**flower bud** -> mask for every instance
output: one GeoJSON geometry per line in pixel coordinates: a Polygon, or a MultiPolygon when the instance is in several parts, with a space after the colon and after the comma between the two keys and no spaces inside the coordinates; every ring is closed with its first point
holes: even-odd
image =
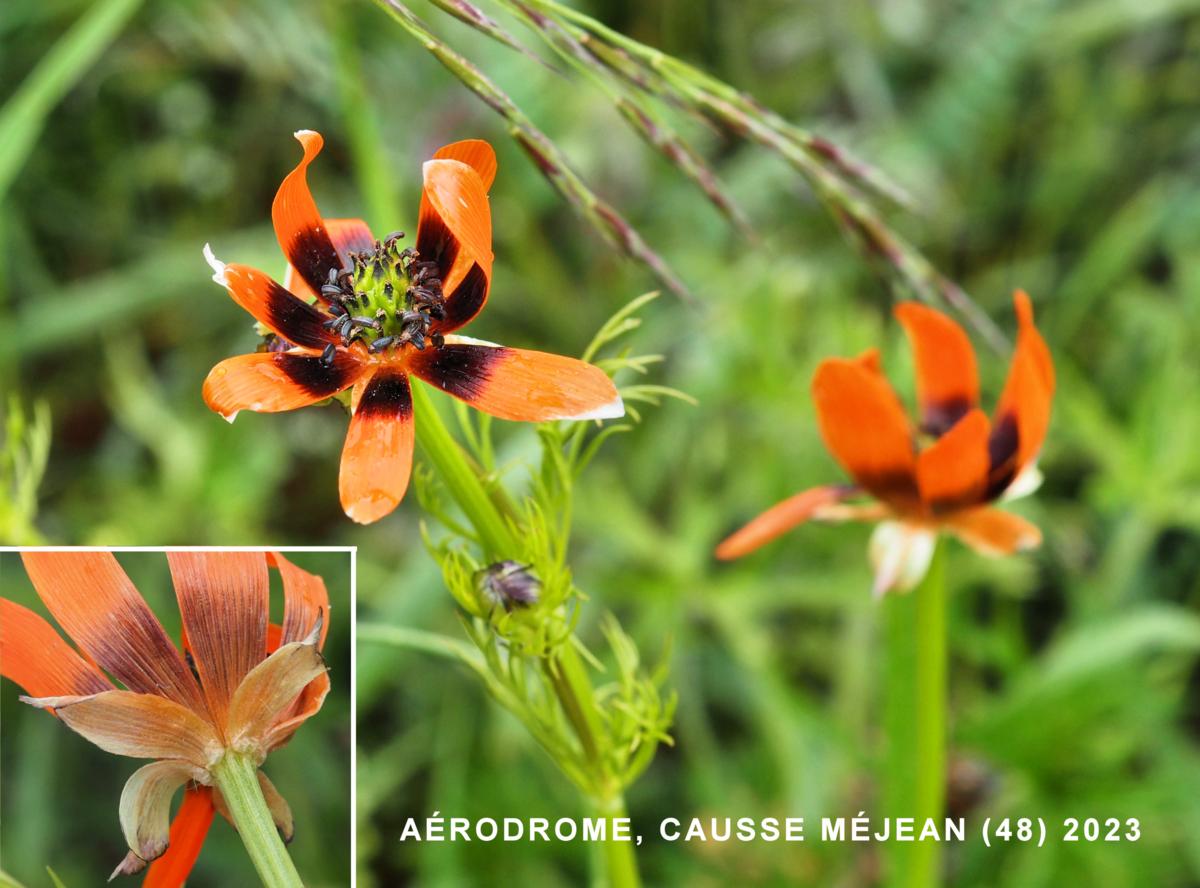
{"type": "Polygon", "coordinates": [[[511,611],[514,606],[529,606],[537,602],[541,585],[540,581],[526,567],[515,561],[506,560],[489,565],[476,573],[476,582],[479,593],[493,605],[500,605],[507,611],[511,611]]]}

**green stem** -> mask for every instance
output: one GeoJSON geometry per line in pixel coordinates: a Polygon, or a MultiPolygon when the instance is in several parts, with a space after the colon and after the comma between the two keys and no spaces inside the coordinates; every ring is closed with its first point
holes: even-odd
{"type": "Polygon", "coordinates": [[[278,832],[265,800],[259,783],[256,766],[249,757],[229,751],[212,770],[216,788],[220,791],[241,839],[265,888],[302,888],[301,880],[278,832]]]}
{"type": "MultiPolygon", "coordinates": [[[[914,817],[917,836],[928,817],[940,826],[944,815],[946,763],[946,703],[947,663],[946,600],[943,542],[938,543],[926,579],[909,595],[890,595],[884,605],[887,638],[885,719],[887,730],[884,782],[884,817],[914,817]]],[[[895,888],[937,888],[941,883],[941,845],[934,841],[897,842],[893,840],[885,843],[889,884],[895,888]]]]}
{"type": "Polygon", "coordinates": [[[614,820],[626,816],[624,798],[617,781],[609,772],[597,739],[602,730],[596,712],[592,686],[585,667],[569,640],[556,653],[553,660],[544,662],[546,672],[567,718],[579,739],[593,784],[591,804],[593,815],[606,819],[605,841],[596,848],[592,856],[593,888],[638,888],[640,881],[632,841],[618,841],[613,838],[614,820]]]}
{"type": "MultiPolygon", "coordinates": [[[[596,815],[607,819],[606,839],[593,866],[596,888],[639,888],[640,882],[631,841],[614,841],[611,837],[613,819],[625,816],[623,796],[602,755],[599,741],[602,731],[587,671],[571,641],[567,641],[543,664],[549,681],[581,745],[594,792],[593,805],[596,815]]],[[[423,455],[432,464],[453,498],[476,529],[486,557],[493,559],[509,557],[517,551],[516,539],[465,453],[451,435],[423,386],[415,385],[412,392],[417,440],[423,455]]]]}
{"type": "Polygon", "coordinates": [[[472,467],[458,443],[454,440],[425,389],[419,383],[412,386],[412,395],[416,436],[422,454],[434,467],[440,479],[448,488],[452,497],[475,528],[486,557],[495,560],[510,557],[518,550],[510,528],[488,494],[478,474],[472,467]]]}
{"type": "Polygon", "coordinates": [[[634,841],[615,841],[611,838],[614,820],[626,817],[624,797],[619,792],[593,803],[593,816],[606,818],[606,841],[598,847],[600,863],[593,866],[593,883],[596,888],[640,888],[640,878],[634,852],[634,841]]]}

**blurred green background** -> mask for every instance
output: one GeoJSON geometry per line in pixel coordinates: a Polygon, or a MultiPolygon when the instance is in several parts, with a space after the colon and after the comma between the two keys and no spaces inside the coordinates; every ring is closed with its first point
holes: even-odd
{"type": "MultiPolygon", "coordinates": [[[[48,715],[17,701],[22,690],[5,678],[0,689],[0,867],[27,888],[52,884],[44,868],[51,867],[68,888],[101,885],[127,852],[117,812],[124,783],[143,762],[107,754],[48,715]]],[[[350,624],[351,552],[287,552],[289,561],[324,578],[330,596],[331,620],[324,651],[333,685],[319,713],[308,720],[286,745],[271,753],[262,767],[292,809],[296,827],[290,852],[307,886],[347,886],[350,869],[350,624]]],[[[252,864],[231,824],[216,816],[188,885],[197,888],[258,884],[252,864]]],[[[121,552],[115,556],[172,639],[180,638],[180,615],[165,555],[157,552],[121,552]]],[[[0,552],[0,594],[38,612],[58,628],[35,592],[16,552],[0,552]]],[[[279,623],[283,612],[282,585],[277,571],[271,570],[272,622],[279,623]]],[[[126,878],[126,884],[139,884],[142,877],[126,878]]],[[[177,810],[183,793],[179,793],[172,807],[177,810]]]]}
{"type": "MultiPolygon", "coordinates": [[[[737,84],[789,118],[839,139],[913,191],[919,210],[889,218],[1011,333],[1011,288],[1029,289],[1061,380],[1038,495],[1016,506],[1046,531],[1040,552],[996,563],[951,546],[951,801],[973,826],[987,816],[1140,816],[1140,843],[949,848],[951,883],[963,886],[1190,886],[1200,881],[1200,360],[1200,4],[1194,0],[730,2],[580,0],[600,20],[737,84]]],[[[249,319],[211,282],[199,248],[280,274],[282,263],[268,223],[272,194],[299,154],[291,132],[314,127],[328,142],[309,179],[326,216],[366,215],[378,232],[415,226],[420,164],[441,142],[479,136],[496,144],[501,168],[492,193],[497,263],[490,305],[468,334],[514,345],[576,354],[613,309],[655,284],[645,270],[615,256],[548,186],[492,113],[369,2],[180,2],[143,4],[44,116],[0,211],[0,387],[49,404],[54,438],[35,528],[49,541],[77,543],[346,543],[360,546],[359,612],[373,619],[458,634],[453,606],[420,542],[416,499],[366,530],[342,517],[336,495],[337,460],[347,420],[340,406],[224,423],[200,402],[200,382],[215,361],[254,347],[249,319]],[[381,151],[379,167],[354,160],[381,151]]],[[[602,451],[579,485],[573,567],[586,592],[585,638],[602,609],[615,610],[651,662],[671,643],[671,683],[681,694],[675,740],[628,795],[634,821],[652,825],[662,816],[848,816],[871,809],[880,747],[880,632],[865,555],[868,528],[808,527],[733,566],[714,563],[711,546],[734,527],[795,490],[842,478],[818,437],[807,387],[817,360],[879,344],[889,376],[911,397],[911,358],[889,313],[892,297],[789,168],[760,149],[684,124],[760,232],[758,243],[740,239],[680,174],[627,131],[601,91],[530,62],[414,0],[435,31],[488,72],[687,281],[700,306],[665,297],[649,307],[634,347],[667,355],[653,379],[692,394],[699,407],[670,402],[602,451]]],[[[583,846],[399,844],[406,816],[580,815],[575,795],[514,721],[490,704],[472,677],[440,660],[365,646],[359,660],[359,885],[489,885],[497,872],[532,885],[578,885],[587,869],[583,846]]],[[[863,845],[664,845],[650,826],[638,856],[649,884],[873,885],[877,850],[863,845]]],[[[0,8],[0,80],[10,94],[89,3],[17,0],[0,8]]],[[[532,428],[496,424],[514,489],[537,448],[532,428]]],[[[46,862],[62,835],[41,792],[10,829],[41,823],[46,862]]],[[[980,348],[986,392],[998,393],[1008,357],[980,348]]],[[[481,2],[531,47],[538,40],[481,2]]]]}

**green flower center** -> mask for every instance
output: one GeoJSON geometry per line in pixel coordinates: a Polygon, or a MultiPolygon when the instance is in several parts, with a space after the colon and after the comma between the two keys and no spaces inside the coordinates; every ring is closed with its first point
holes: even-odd
{"type": "MultiPolygon", "coordinates": [[[[432,329],[433,324],[445,317],[445,302],[436,262],[422,260],[415,249],[400,247],[403,232],[397,232],[376,243],[373,249],[350,254],[351,267],[331,270],[328,283],[321,287],[321,294],[329,303],[326,309],[331,317],[324,324],[341,337],[343,348],[362,340],[372,354],[392,349],[442,347],[443,337],[432,329]]],[[[332,344],[325,351],[325,362],[332,362],[337,347],[332,344]]]]}

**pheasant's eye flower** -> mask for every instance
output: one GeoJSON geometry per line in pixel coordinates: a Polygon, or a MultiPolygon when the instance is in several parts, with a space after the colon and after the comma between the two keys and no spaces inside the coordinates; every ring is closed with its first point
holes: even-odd
{"type": "MultiPolygon", "coordinates": [[[[119,819],[130,851],[112,875],[136,873],[157,857],[145,884],[182,886],[198,854],[216,810],[229,815],[213,772],[229,754],[241,757],[256,768],[320,708],[330,687],[322,655],[329,605],[324,582],[277,555],[257,553],[175,552],[167,555],[184,628],[182,654],[111,554],[99,552],[27,552],[22,555],[26,571],[44,605],[80,650],[71,647],[40,615],[0,597],[0,671],[28,692],[20,700],[53,713],[69,727],[108,753],[154,760],[131,775],[120,798],[119,819]],[[269,625],[269,564],[282,574],[285,603],[283,626],[269,625]],[[168,822],[172,797],[183,786],[186,796],[173,825],[168,822]]],[[[290,839],[293,825],[289,807],[262,771],[256,771],[262,794],[284,839],[290,839]]]]}
{"type": "Polygon", "coordinates": [[[537,421],[611,418],[623,415],[624,407],[612,381],[598,367],[567,357],[505,347],[452,334],[476,316],[486,303],[492,276],[492,227],[487,193],[496,173],[495,153],[486,142],[471,139],[442,147],[426,164],[415,246],[403,248],[401,232],[377,241],[362,220],[323,220],[307,187],[306,170],[323,145],[320,134],[304,130],[295,134],[305,150],[302,161],[282,182],[271,211],[276,234],[290,265],[282,285],[252,268],[219,262],[206,245],[205,253],[217,282],[273,335],[268,350],[222,361],[210,372],[203,389],[207,405],[231,421],[239,411],[278,412],[314,404],[351,388],[352,418],[342,454],[339,485],[342,506],[349,518],[365,524],[389,514],[404,496],[410,475],[414,436],[409,376],[414,376],[487,413],[509,420],[537,421]]]}
{"type": "Polygon", "coordinates": [[[993,501],[1029,493],[1038,483],[1036,462],[1049,422],[1055,378],[1049,350],[1035,327],[1029,296],[1018,290],[1014,299],[1020,330],[1009,374],[991,421],[980,408],[975,354],[963,329],[944,314],[916,303],[902,303],[895,312],[915,351],[920,422],[914,431],[898,397],[881,373],[876,349],[854,359],[827,359],[819,365],[811,386],[824,443],[856,483],[819,487],[801,493],[773,507],[724,541],[717,549],[718,558],[733,559],[750,552],[804,521],[878,520],[869,550],[876,569],[875,592],[911,588],[926,574],[938,531],[946,530],[983,554],[998,555],[1035,547],[1041,542],[1040,529],[1020,517],[988,506],[993,501]],[[851,505],[845,500],[865,494],[875,501],[851,505]]]}

